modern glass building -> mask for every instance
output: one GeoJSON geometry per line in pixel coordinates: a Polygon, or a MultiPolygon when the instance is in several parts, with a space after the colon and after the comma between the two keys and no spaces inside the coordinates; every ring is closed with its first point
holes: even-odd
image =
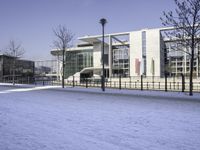
{"type": "Polygon", "coordinates": [[[13,64],[14,60],[13,57],[5,55],[0,55],[0,78],[1,82],[4,78],[8,78],[12,76],[13,74],[13,70],[15,70],[15,76],[18,77],[28,77],[26,76],[33,77],[34,75],[34,62],[32,61],[27,60],[23,60],[17,59],[15,63],[15,67],[13,69],[13,64]]]}
{"type": "MultiPolygon", "coordinates": [[[[65,74],[64,74],[66,78],[70,76],[72,76],[76,73],[79,72],[85,68],[92,67],[93,67],[93,53],[92,49],[90,49],[86,50],[70,51],[66,51],[65,62],[65,74]]],[[[87,77],[91,76],[93,75],[87,74],[84,75],[87,77]]]]}
{"type": "MultiPolygon", "coordinates": [[[[92,36],[87,36],[78,38],[79,42],[76,47],[70,48],[65,50],[65,78],[67,79],[73,76],[86,77],[101,76],[102,72],[102,58],[104,58],[105,66],[105,73],[107,78],[112,77],[119,77],[128,78],[131,76],[138,76],[142,75],[149,76],[154,76],[163,77],[166,69],[169,76],[180,76],[180,74],[189,75],[190,58],[188,54],[180,51],[174,50],[176,47],[176,41],[171,39],[166,38],[163,33],[169,30],[171,30],[174,28],[158,28],[154,29],[146,29],[135,31],[119,33],[107,34],[105,36],[105,53],[102,57],[102,35],[92,36]],[[167,65],[165,65],[165,56],[165,52],[167,52],[167,65]]],[[[194,66],[194,76],[199,78],[200,74],[199,56],[200,50],[200,44],[196,49],[195,54],[199,57],[195,57],[194,66]]],[[[61,50],[52,49],[51,54],[57,57],[63,55],[61,50]]]]}

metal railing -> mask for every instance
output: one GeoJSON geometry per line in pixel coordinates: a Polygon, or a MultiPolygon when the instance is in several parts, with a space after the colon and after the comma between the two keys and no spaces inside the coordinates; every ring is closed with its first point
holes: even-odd
{"type": "MultiPolygon", "coordinates": [[[[183,76],[179,77],[168,77],[167,80],[164,78],[153,76],[133,76],[125,78],[121,77],[119,77],[105,78],[105,87],[108,88],[113,88],[121,90],[124,89],[147,90],[174,91],[188,92],[189,90],[189,79],[183,76]]],[[[29,77],[31,76],[16,76],[14,80],[15,84],[27,84],[44,85],[42,86],[49,85],[61,85],[61,82],[54,78],[43,76],[29,77]]],[[[69,86],[74,87],[79,86],[83,87],[88,88],[92,87],[101,88],[101,77],[83,78],[73,76],[73,77],[67,80],[65,78],[65,86],[69,86]]],[[[200,78],[199,80],[198,78],[193,80],[193,91],[196,92],[200,92],[200,78]]],[[[4,76],[1,80],[1,82],[8,83],[13,83],[13,79],[12,76],[4,76]]]]}
{"type": "MultiPolygon", "coordinates": [[[[167,82],[164,78],[153,76],[155,77],[149,76],[130,76],[132,77],[124,78],[120,77],[116,78],[106,78],[105,81],[105,87],[108,88],[125,89],[145,90],[151,90],[170,91],[175,91],[188,92],[189,90],[189,79],[184,77],[184,76],[179,77],[167,78],[167,82]]],[[[68,80],[65,80],[65,85],[71,86],[73,87],[80,86],[88,88],[91,87],[101,87],[101,78],[97,77],[80,79],[81,78],[77,77],[73,76],[73,78],[68,80]]],[[[200,92],[200,79],[194,79],[193,82],[193,91],[196,92],[200,92]]]]}

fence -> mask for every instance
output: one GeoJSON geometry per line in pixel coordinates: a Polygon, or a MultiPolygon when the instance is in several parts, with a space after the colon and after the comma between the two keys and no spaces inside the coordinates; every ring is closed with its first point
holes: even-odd
{"type": "Polygon", "coordinates": [[[24,84],[28,84],[43,85],[55,85],[57,83],[56,80],[56,79],[50,77],[42,76],[32,77],[34,76],[15,76],[14,80],[12,76],[4,76],[3,78],[2,76],[1,82],[6,83],[24,84]]]}
{"type": "MultiPolygon", "coordinates": [[[[130,76],[132,77],[124,78],[120,77],[116,78],[106,78],[105,81],[105,88],[125,89],[147,90],[151,90],[170,91],[177,91],[188,92],[189,90],[189,78],[183,77],[185,76],[178,77],[162,78],[154,76],[130,76]]],[[[54,78],[43,76],[32,77],[26,76],[28,77],[17,76],[19,77],[15,77],[14,82],[20,84],[25,84],[46,85],[61,85],[61,81],[59,81],[54,78]]],[[[90,87],[94,87],[101,88],[101,78],[97,77],[87,78],[82,78],[74,76],[67,80],[65,78],[65,86],[70,86],[74,87],[79,86],[88,88],[90,87]]],[[[200,92],[200,79],[193,79],[193,91],[196,92],[200,92]]],[[[12,76],[7,76],[2,78],[1,82],[8,83],[13,83],[13,79],[12,76]]]]}
{"type": "MultiPolygon", "coordinates": [[[[189,78],[187,78],[183,76],[179,77],[164,78],[153,76],[155,77],[145,76],[134,76],[127,78],[117,77],[119,78],[106,78],[105,81],[105,87],[107,88],[126,89],[146,90],[151,90],[170,91],[177,91],[188,92],[189,90],[189,78]]],[[[73,86],[73,87],[78,86],[87,87],[85,88],[94,87],[101,87],[101,78],[97,77],[81,79],[78,77],[73,76],[71,79],[65,80],[65,85],[73,86]]],[[[193,79],[193,91],[196,92],[200,92],[200,79],[193,79]]]]}

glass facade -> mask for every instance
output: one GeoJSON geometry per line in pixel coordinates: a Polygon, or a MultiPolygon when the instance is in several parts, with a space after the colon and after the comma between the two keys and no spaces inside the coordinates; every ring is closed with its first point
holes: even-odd
{"type": "Polygon", "coordinates": [[[146,66],[146,31],[143,31],[142,34],[142,53],[143,65],[143,69],[142,72],[143,70],[143,75],[146,75],[146,69],[147,71],[146,66]]]}
{"type": "Polygon", "coordinates": [[[128,77],[129,75],[129,48],[125,46],[118,46],[116,47],[116,46],[114,47],[112,53],[113,51],[112,57],[113,55],[112,62],[113,60],[112,65],[112,75],[113,77],[117,77],[121,76],[124,77],[128,77]]]}
{"type": "Polygon", "coordinates": [[[89,67],[93,67],[93,51],[91,50],[83,50],[81,51],[70,51],[66,52],[65,67],[65,78],[69,78],[68,77],[73,75],[78,72],[79,72],[83,69],[89,67]]]}
{"type": "MultiPolygon", "coordinates": [[[[164,44],[166,44],[168,64],[168,71],[171,76],[180,76],[182,73],[189,77],[190,73],[190,56],[184,52],[180,50],[185,50],[185,48],[184,47],[180,47],[176,42],[167,42],[164,44]]],[[[199,64],[199,53],[200,49],[198,47],[195,49],[195,53],[197,56],[194,60],[194,69],[193,74],[194,72],[194,77],[197,76],[199,76],[200,65],[199,64]]],[[[189,47],[188,50],[189,52],[189,47]]]]}
{"type": "Polygon", "coordinates": [[[34,76],[34,63],[33,61],[25,60],[21,60],[19,59],[15,60],[15,66],[12,65],[14,65],[14,61],[13,57],[12,57],[5,55],[1,55],[0,58],[0,79],[1,81],[3,77],[8,77],[13,75],[13,69],[15,72],[15,77],[24,77],[28,76],[30,77],[34,76]]]}

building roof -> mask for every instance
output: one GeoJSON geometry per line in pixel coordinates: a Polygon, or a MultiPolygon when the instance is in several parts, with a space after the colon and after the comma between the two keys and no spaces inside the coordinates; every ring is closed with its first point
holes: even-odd
{"type": "MultiPolygon", "coordinates": [[[[90,43],[101,42],[101,40],[100,40],[102,37],[102,35],[88,36],[89,35],[82,37],[78,38],[78,40],[79,40],[90,43]]],[[[128,35],[131,33],[129,32],[122,32],[120,33],[106,34],[104,36],[105,38],[111,36],[117,36],[128,35]]]]}
{"type": "MultiPolygon", "coordinates": [[[[93,46],[88,46],[86,47],[74,47],[66,49],[66,51],[79,51],[82,50],[80,51],[84,50],[88,50],[93,49],[93,46]]],[[[51,54],[55,56],[58,55],[62,55],[62,50],[54,49],[51,51],[51,54]]]]}

